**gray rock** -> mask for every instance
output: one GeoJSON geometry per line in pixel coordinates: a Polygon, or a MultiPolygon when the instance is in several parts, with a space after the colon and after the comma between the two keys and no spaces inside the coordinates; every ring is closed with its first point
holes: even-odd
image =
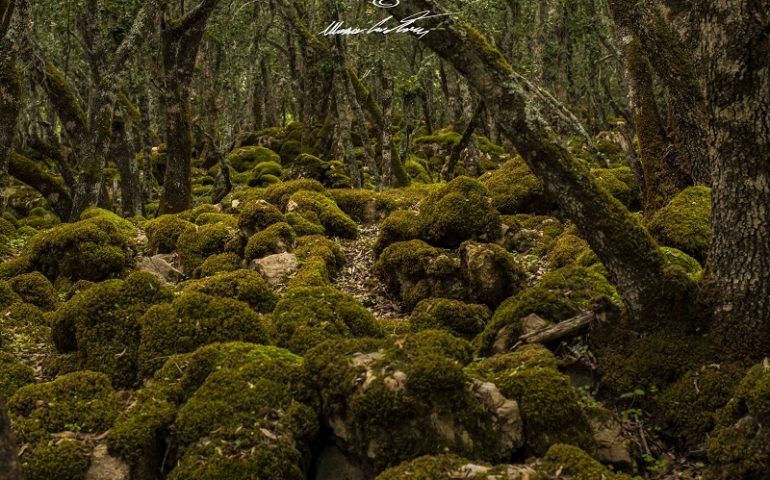
{"type": "Polygon", "coordinates": [[[159,254],[151,257],[141,257],[137,264],[140,270],[149,272],[155,275],[164,282],[169,283],[176,283],[183,277],[183,273],[179,268],[178,254],[159,254]]]}
{"type": "Polygon", "coordinates": [[[130,477],[130,469],[128,465],[120,459],[114,457],[109,454],[106,444],[100,444],[92,451],[91,462],[89,469],[86,474],[85,480],[128,480],[130,477]]]}
{"type": "Polygon", "coordinates": [[[286,279],[296,273],[299,267],[299,262],[295,254],[288,253],[281,253],[253,260],[250,265],[250,269],[254,270],[261,274],[272,288],[280,285],[286,281],[286,279]]]}

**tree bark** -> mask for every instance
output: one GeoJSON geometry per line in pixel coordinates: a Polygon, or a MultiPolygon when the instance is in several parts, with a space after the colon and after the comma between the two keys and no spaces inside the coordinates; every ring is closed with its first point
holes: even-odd
{"type": "Polygon", "coordinates": [[[189,209],[192,203],[191,168],[190,160],[193,145],[190,109],[190,86],[198,52],[207,21],[219,0],[203,0],[198,6],[188,12],[182,19],[169,22],[163,21],[161,32],[163,71],[163,104],[167,153],[167,161],[159,209],[162,214],[179,212],[189,209]]]}
{"type": "Polygon", "coordinates": [[[17,449],[7,412],[6,400],[0,392],[0,480],[19,480],[21,476],[20,466],[17,455],[17,449]]]}
{"type": "Polygon", "coordinates": [[[141,214],[142,204],[142,197],[140,176],[136,160],[128,141],[126,127],[123,118],[116,116],[113,122],[112,130],[113,136],[111,144],[111,157],[115,162],[120,175],[120,185],[123,215],[127,217],[137,216],[141,214]]]}
{"type": "Polygon", "coordinates": [[[9,174],[24,183],[38,191],[46,200],[55,212],[61,219],[66,220],[70,213],[72,205],[72,199],[68,190],[61,180],[51,175],[38,166],[35,162],[15,152],[11,152],[9,164],[9,174]]]}
{"type": "Polygon", "coordinates": [[[21,72],[17,65],[15,48],[8,38],[1,38],[0,43],[0,213],[4,212],[6,201],[5,193],[8,171],[9,159],[14,140],[20,108],[21,82],[21,72]]]}

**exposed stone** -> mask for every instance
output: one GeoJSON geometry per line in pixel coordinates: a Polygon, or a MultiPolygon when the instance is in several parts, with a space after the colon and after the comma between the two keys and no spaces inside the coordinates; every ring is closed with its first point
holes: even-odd
{"type": "Polygon", "coordinates": [[[160,254],[150,257],[141,257],[138,263],[138,267],[141,271],[145,271],[151,273],[156,276],[161,280],[167,283],[176,283],[183,277],[183,273],[179,268],[179,260],[177,254],[160,254]]]}
{"type": "Polygon", "coordinates": [[[285,282],[287,278],[296,273],[299,267],[299,263],[296,255],[284,252],[285,253],[275,254],[262,258],[253,260],[250,265],[250,268],[260,273],[271,287],[275,287],[285,282]]]}
{"type": "Polygon", "coordinates": [[[125,462],[118,458],[112,456],[108,453],[107,444],[99,444],[93,451],[91,457],[91,463],[86,475],[85,480],[128,480],[130,477],[130,468],[125,462]]]}
{"type": "Polygon", "coordinates": [[[594,431],[594,438],[598,446],[597,454],[597,458],[601,463],[614,465],[623,469],[628,469],[632,468],[634,463],[630,451],[630,441],[624,436],[621,424],[614,418],[605,419],[591,418],[590,423],[594,431]]]}

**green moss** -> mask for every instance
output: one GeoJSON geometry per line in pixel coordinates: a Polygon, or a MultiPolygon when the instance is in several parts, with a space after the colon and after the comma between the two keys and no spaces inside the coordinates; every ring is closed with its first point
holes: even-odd
{"type": "Polygon", "coordinates": [[[270,313],[275,307],[278,298],[273,292],[260,274],[251,270],[241,269],[236,271],[221,274],[192,282],[187,286],[187,290],[201,292],[211,296],[235,299],[246,303],[254,310],[261,313],[270,313]]]}
{"type": "Polygon", "coordinates": [[[286,169],[285,178],[290,180],[303,179],[312,179],[320,181],[325,180],[327,170],[329,169],[329,163],[313,155],[306,153],[302,153],[292,160],[290,166],[286,169]]]}
{"type": "Polygon", "coordinates": [[[270,343],[274,335],[274,328],[270,319],[255,312],[246,303],[228,298],[221,298],[194,291],[188,291],[175,299],[171,304],[157,305],[149,309],[141,319],[141,336],[138,355],[140,376],[147,376],[160,366],[169,355],[193,351],[197,348],[208,343],[230,341],[248,341],[256,343],[270,343]]]}
{"type": "Polygon", "coordinates": [[[407,210],[397,210],[389,215],[380,225],[379,233],[374,248],[375,254],[379,255],[385,248],[394,243],[419,238],[423,229],[422,222],[418,212],[407,210]]]}
{"type": "Polygon", "coordinates": [[[687,188],[678,194],[664,207],[654,214],[650,222],[649,227],[650,232],[661,244],[679,249],[701,262],[705,260],[707,255],[710,241],[712,216],[711,209],[711,190],[707,187],[699,186],[687,188]]]}
{"type": "Polygon", "coordinates": [[[431,244],[450,248],[459,246],[462,242],[469,239],[494,241],[500,237],[500,215],[491,205],[491,200],[487,189],[477,181],[466,177],[458,177],[427,198],[420,207],[420,215],[424,225],[424,238],[431,244]]]}
{"type": "Polygon", "coordinates": [[[230,153],[227,158],[229,164],[238,172],[244,172],[250,170],[260,163],[269,162],[281,163],[281,157],[275,152],[265,147],[253,146],[239,148],[230,153]]]}
{"type": "Polygon", "coordinates": [[[763,477],[770,469],[770,435],[765,427],[770,420],[770,370],[766,361],[762,364],[752,367],[741,381],[727,405],[717,413],[717,425],[707,440],[708,456],[711,463],[708,478],[754,479],[763,477]]]}
{"type": "Polygon", "coordinates": [[[506,249],[520,253],[542,256],[546,255],[553,243],[564,231],[564,227],[559,220],[553,217],[525,215],[503,216],[502,221],[507,229],[503,244],[506,249]]]}
{"type": "Polygon", "coordinates": [[[285,221],[283,214],[278,208],[264,200],[256,200],[258,201],[249,202],[244,205],[241,210],[238,221],[238,226],[244,233],[248,237],[249,237],[273,224],[285,221]]]}
{"type": "Polygon", "coordinates": [[[221,224],[212,224],[197,227],[185,230],[179,237],[177,243],[177,249],[183,270],[187,274],[195,274],[197,269],[209,256],[223,252],[226,244],[234,235],[233,229],[221,224]]]}
{"type": "Polygon", "coordinates": [[[286,221],[293,229],[298,237],[309,235],[325,235],[325,229],[322,225],[310,221],[298,214],[293,212],[289,212],[285,216],[286,221]]]}
{"type": "Polygon", "coordinates": [[[481,353],[489,352],[499,332],[506,327],[512,329],[510,341],[515,341],[522,332],[520,322],[526,316],[533,313],[551,322],[559,322],[593,309],[602,302],[607,301],[619,302],[618,294],[601,273],[574,264],[545,274],[536,285],[519,293],[503,302],[495,311],[491,320],[483,332],[475,341],[481,353]]]}
{"type": "Polygon", "coordinates": [[[21,363],[10,353],[0,352],[0,394],[5,398],[9,398],[20,388],[30,383],[34,382],[34,369],[21,363]]]}
{"type": "Polygon", "coordinates": [[[53,98],[57,104],[61,105],[61,111],[66,113],[66,118],[62,120],[76,122],[80,131],[88,131],[88,126],[87,117],[78,99],[74,90],[69,83],[63,72],[50,61],[46,61],[45,69],[43,70],[48,87],[51,89],[53,98]]]}
{"type": "Polygon", "coordinates": [[[552,268],[559,268],[576,262],[580,254],[590,247],[586,241],[574,234],[566,232],[557,238],[552,245],[549,250],[547,257],[549,263],[552,268]]]}
{"type": "Polygon", "coordinates": [[[641,203],[639,186],[634,175],[629,166],[622,166],[614,168],[598,168],[592,170],[597,184],[607,190],[611,195],[617,199],[627,207],[633,209],[638,209],[641,203]]]}
{"type": "Polygon", "coordinates": [[[281,161],[284,165],[290,165],[302,152],[302,146],[301,142],[294,140],[288,140],[282,144],[279,152],[281,161]]]}
{"type": "Polygon", "coordinates": [[[255,174],[258,178],[265,176],[271,176],[281,178],[283,171],[282,167],[279,162],[273,161],[265,161],[267,162],[262,162],[256,165],[253,170],[255,174]]]}
{"type": "Polygon", "coordinates": [[[242,260],[236,253],[228,252],[229,253],[216,254],[207,258],[199,268],[199,273],[201,278],[210,277],[220,273],[232,272],[241,269],[242,260]]]}
{"type": "Polygon", "coordinates": [[[322,193],[307,190],[303,190],[292,195],[289,200],[290,210],[299,214],[311,221],[315,221],[323,226],[328,234],[345,238],[356,238],[358,235],[358,227],[356,223],[338,207],[334,201],[322,193]]]}
{"type": "Polygon", "coordinates": [[[130,262],[130,248],[132,241],[126,224],[110,216],[98,214],[74,223],[61,225],[40,233],[30,240],[29,249],[29,260],[32,268],[39,271],[52,281],[61,275],[72,279],[83,279],[97,281],[115,276],[123,272],[130,262]]]}
{"type": "Polygon", "coordinates": [[[46,311],[54,310],[58,302],[58,295],[52,284],[45,276],[38,272],[33,272],[11,278],[8,282],[10,286],[21,298],[24,302],[32,304],[46,311]]]}
{"type": "Polygon", "coordinates": [[[351,336],[356,337],[381,336],[382,333],[373,315],[354,298],[331,287],[298,287],[289,289],[278,303],[274,311],[274,319],[278,333],[278,344],[296,353],[302,353],[329,338],[351,336]]]}
{"type": "Polygon", "coordinates": [[[681,251],[674,248],[666,247],[660,247],[660,250],[667,264],[681,268],[690,280],[697,282],[702,277],[703,269],[698,261],[681,251]]]}
{"type": "Polygon", "coordinates": [[[630,477],[624,474],[614,473],[593,458],[587,453],[576,446],[564,444],[556,444],[551,447],[543,458],[540,464],[542,470],[548,474],[553,475],[568,475],[570,479],[579,480],[594,480],[598,479],[611,480],[630,480],[630,477]]]}
{"type": "Polygon", "coordinates": [[[375,223],[381,220],[396,209],[395,201],[376,192],[364,189],[333,189],[328,192],[340,208],[345,213],[358,223],[375,223]]]}
{"type": "Polygon", "coordinates": [[[490,319],[491,313],[485,305],[468,304],[455,300],[435,298],[429,298],[418,303],[410,316],[410,324],[414,330],[437,329],[444,329],[464,338],[471,339],[483,330],[484,326],[490,319]]]}
{"type": "Polygon", "coordinates": [[[25,480],[49,480],[54,478],[58,480],[84,480],[90,463],[91,447],[79,441],[66,440],[60,443],[39,444],[21,454],[20,462],[25,480]]]}
{"type": "Polygon", "coordinates": [[[288,223],[281,222],[273,224],[250,237],[245,249],[245,260],[250,261],[256,259],[262,258],[269,255],[281,253],[291,250],[293,247],[296,239],[296,235],[293,229],[288,223]]]}
{"type": "Polygon", "coordinates": [[[54,341],[60,353],[77,351],[78,363],[84,368],[106,373],[117,386],[125,387],[132,386],[136,380],[137,358],[139,345],[140,317],[153,304],[170,301],[172,293],[153,275],[146,272],[136,272],[124,280],[111,280],[91,287],[77,294],[51,315],[54,341]]]}
{"type": "Polygon", "coordinates": [[[554,205],[546,196],[544,187],[541,181],[537,179],[523,160],[518,156],[505,163],[495,170],[486,173],[479,178],[480,182],[487,188],[492,199],[492,206],[503,214],[534,213],[544,213],[553,209],[554,205]]]}
{"type": "MultiPolygon", "coordinates": [[[[463,478],[468,475],[463,471],[463,466],[476,463],[461,457],[450,454],[427,456],[423,456],[413,460],[388,469],[384,471],[375,478],[375,480],[447,480],[457,478],[463,478]]],[[[471,478],[484,478],[474,474],[471,478]]]]}
{"type": "Polygon", "coordinates": [[[10,221],[4,217],[0,217],[0,235],[8,237],[13,237],[16,233],[17,227],[10,221]]]}
{"type": "Polygon", "coordinates": [[[21,298],[13,289],[10,284],[4,281],[0,281],[0,309],[4,309],[9,306],[13,304],[18,302],[22,302],[21,298]]]}
{"type": "Polygon", "coordinates": [[[80,219],[83,220],[97,218],[101,218],[116,226],[125,237],[131,237],[137,234],[137,228],[132,222],[108,210],[97,208],[89,208],[81,214],[80,219]]]}
{"type": "Polygon", "coordinates": [[[433,183],[433,180],[421,160],[415,157],[409,157],[405,163],[404,166],[406,173],[413,182],[417,182],[425,184],[433,183]]]}
{"type": "Polygon", "coordinates": [[[345,254],[337,243],[320,235],[299,237],[297,247],[293,252],[301,262],[301,266],[299,270],[289,283],[289,287],[328,286],[346,262],[345,254]]]}
{"type": "Polygon", "coordinates": [[[325,188],[319,181],[311,179],[302,179],[289,181],[274,185],[269,186],[264,193],[264,199],[284,211],[290,198],[294,193],[304,190],[312,191],[322,193],[326,192],[325,188]]]}

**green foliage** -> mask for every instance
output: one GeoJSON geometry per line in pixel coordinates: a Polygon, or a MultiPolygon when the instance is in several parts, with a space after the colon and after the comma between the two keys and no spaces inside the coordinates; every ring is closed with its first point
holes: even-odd
{"type": "Polygon", "coordinates": [[[288,223],[280,222],[271,225],[251,236],[245,248],[245,259],[249,261],[252,260],[262,258],[269,255],[286,252],[293,248],[296,238],[294,230],[288,223]]]}
{"type": "Polygon", "coordinates": [[[421,301],[416,305],[410,316],[410,325],[414,330],[443,329],[464,338],[471,339],[481,332],[491,316],[491,312],[485,305],[469,304],[456,300],[437,298],[430,298],[421,301]]]}
{"type": "Polygon", "coordinates": [[[708,187],[699,186],[687,188],[678,194],[664,207],[655,213],[649,224],[649,229],[651,233],[661,244],[679,249],[701,262],[706,259],[710,241],[712,216],[711,209],[711,191],[708,187]]]}

